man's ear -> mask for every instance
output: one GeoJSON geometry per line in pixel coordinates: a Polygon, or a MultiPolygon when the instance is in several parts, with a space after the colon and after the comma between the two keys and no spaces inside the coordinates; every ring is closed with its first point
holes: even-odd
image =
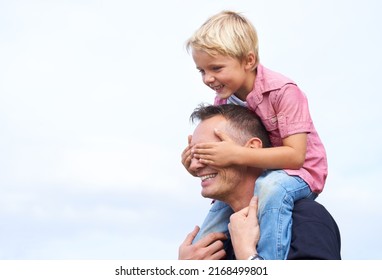
{"type": "Polygon", "coordinates": [[[254,137],[252,138],[246,142],[245,147],[259,149],[257,148],[262,148],[263,146],[261,139],[257,138],[258,137],[254,137]]]}

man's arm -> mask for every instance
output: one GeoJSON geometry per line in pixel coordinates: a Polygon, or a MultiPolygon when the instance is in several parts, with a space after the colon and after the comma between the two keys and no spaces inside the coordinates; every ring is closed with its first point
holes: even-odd
{"type": "Polygon", "coordinates": [[[236,259],[239,260],[246,260],[252,256],[257,255],[256,247],[260,237],[260,229],[257,217],[258,199],[255,195],[251,200],[249,206],[231,215],[230,219],[230,223],[228,226],[236,259]]]}

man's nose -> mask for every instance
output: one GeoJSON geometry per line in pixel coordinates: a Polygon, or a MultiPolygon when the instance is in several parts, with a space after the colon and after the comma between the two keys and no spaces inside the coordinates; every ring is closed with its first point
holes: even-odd
{"type": "Polygon", "coordinates": [[[205,166],[204,164],[200,162],[197,158],[193,157],[191,160],[190,169],[192,171],[195,173],[205,166]]]}

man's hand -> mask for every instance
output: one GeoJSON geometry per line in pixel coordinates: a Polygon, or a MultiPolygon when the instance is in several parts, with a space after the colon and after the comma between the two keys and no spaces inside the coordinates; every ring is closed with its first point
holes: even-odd
{"type": "Polygon", "coordinates": [[[224,247],[223,241],[227,239],[226,234],[217,232],[215,233],[211,233],[204,237],[194,244],[192,242],[200,229],[197,225],[192,232],[188,234],[186,238],[179,248],[179,253],[178,260],[216,260],[223,259],[226,255],[224,247]]]}
{"type": "Polygon", "coordinates": [[[226,167],[234,164],[238,164],[236,159],[240,156],[236,156],[239,149],[242,149],[243,147],[237,144],[224,132],[219,130],[215,130],[215,135],[222,141],[218,142],[212,142],[196,144],[192,149],[192,153],[196,159],[198,159],[201,163],[211,165],[218,167],[226,167]]]}
{"type": "Polygon", "coordinates": [[[196,176],[196,174],[190,170],[191,160],[193,156],[191,152],[192,147],[191,144],[192,137],[190,134],[188,137],[188,145],[183,151],[181,155],[181,161],[183,165],[186,169],[191,175],[196,176]]]}
{"type": "Polygon", "coordinates": [[[236,259],[241,260],[245,260],[252,255],[257,253],[256,247],[260,237],[260,228],[258,222],[257,215],[258,203],[258,199],[255,195],[251,200],[249,206],[231,215],[230,220],[228,227],[230,234],[236,258],[236,259]]]}

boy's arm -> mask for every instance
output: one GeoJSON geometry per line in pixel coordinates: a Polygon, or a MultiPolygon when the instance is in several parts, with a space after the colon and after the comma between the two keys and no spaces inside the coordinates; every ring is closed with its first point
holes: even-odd
{"type": "Polygon", "coordinates": [[[306,151],[307,133],[300,133],[289,136],[283,140],[283,146],[267,148],[262,148],[247,150],[241,149],[242,156],[241,154],[242,161],[237,164],[269,169],[299,169],[303,166],[305,159],[306,151]]]}
{"type": "Polygon", "coordinates": [[[222,142],[215,142],[199,144],[195,145],[192,150],[194,156],[200,160],[200,162],[220,167],[228,166],[233,164],[270,169],[298,169],[302,167],[305,160],[307,136],[307,133],[300,133],[289,136],[283,139],[283,146],[278,147],[264,148],[260,145],[256,145],[252,147],[248,142],[244,147],[234,143],[224,132],[216,131],[217,135],[221,138],[222,142]]]}

